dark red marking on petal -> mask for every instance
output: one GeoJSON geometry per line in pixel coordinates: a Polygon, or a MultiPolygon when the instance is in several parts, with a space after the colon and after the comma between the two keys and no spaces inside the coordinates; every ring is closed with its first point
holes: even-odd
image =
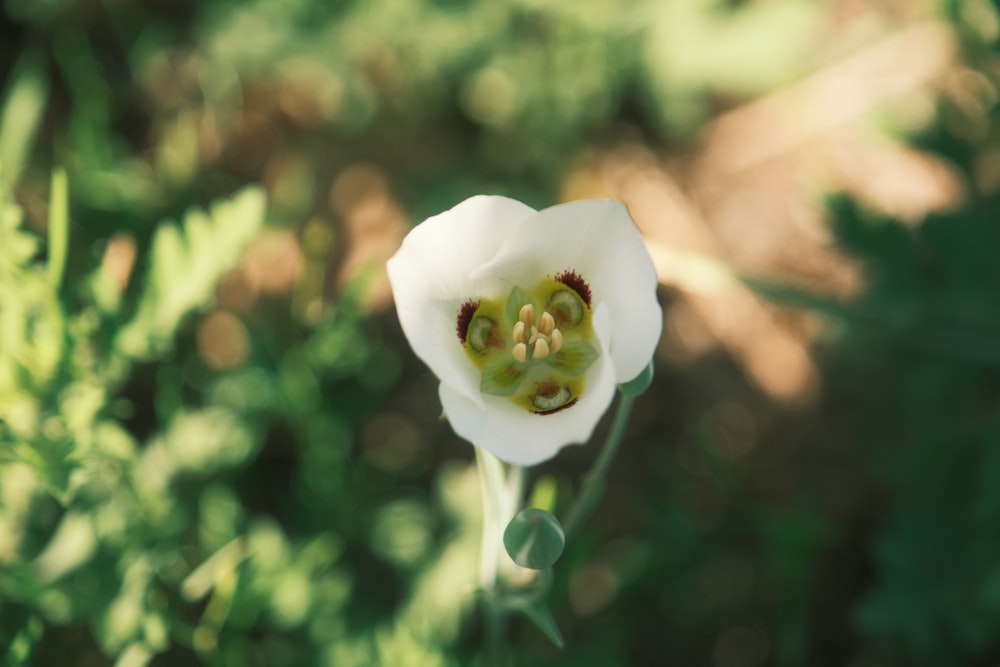
{"type": "Polygon", "coordinates": [[[568,270],[554,277],[557,281],[562,283],[577,293],[589,308],[592,304],[592,293],[589,285],[583,277],[573,270],[568,270]]]}
{"type": "Polygon", "coordinates": [[[470,299],[461,306],[456,322],[456,332],[460,341],[464,344],[467,340],[468,330],[473,316],[480,305],[480,301],[474,301],[470,299]]]}
{"type": "Polygon", "coordinates": [[[577,403],[580,397],[576,397],[564,404],[555,408],[545,411],[530,410],[535,414],[542,416],[546,416],[554,414],[567,409],[571,407],[577,403]]]}

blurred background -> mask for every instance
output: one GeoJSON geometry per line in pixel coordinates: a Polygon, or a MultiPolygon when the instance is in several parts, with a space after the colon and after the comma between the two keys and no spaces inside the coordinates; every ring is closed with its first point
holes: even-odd
{"type": "MultiPolygon", "coordinates": [[[[471,450],[440,420],[435,378],[409,351],[393,311],[383,266],[411,225],[478,192],[507,194],[539,208],[585,196],[623,198],[645,234],[660,277],[665,323],[652,389],[639,400],[599,511],[558,562],[550,604],[568,647],[560,651],[526,621],[514,621],[508,637],[517,664],[547,666],[996,665],[1000,657],[1000,148],[997,126],[1000,19],[996,0],[338,0],[5,0],[0,26],[0,665],[428,666],[477,664],[484,631],[473,598],[480,518],[471,450]]],[[[529,475],[564,508],[596,449],[573,446],[529,475]]]]}

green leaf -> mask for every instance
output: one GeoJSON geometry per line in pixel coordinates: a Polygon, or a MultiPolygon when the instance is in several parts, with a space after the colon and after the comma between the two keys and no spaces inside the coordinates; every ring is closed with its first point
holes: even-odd
{"type": "Polygon", "coordinates": [[[534,304],[532,297],[522,289],[518,287],[514,287],[507,301],[505,310],[508,322],[512,324],[518,321],[521,308],[526,304],[534,304]]]}
{"type": "Polygon", "coordinates": [[[50,284],[54,290],[58,290],[61,283],[66,263],[69,235],[68,188],[66,170],[60,167],[52,171],[48,218],[48,245],[47,276],[50,284]]]}
{"type": "Polygon", "coordinates": [[[36,616],[32,615],[27,618],[23,625],[9,643],[7,655],[5,659],[0,660],[0,665],[21,665],[28,664],[30,656],[42,635],[44,627],[42,621],[36,616]]]}
{"type": "Polygon", "coordinates": [[[119,333],[115,345],[118,350],[133,359],[150,358],[170,350],[174,335],[183,318],[191,312],[208,304],[213,297],[216,284],[223,275],[238,263],[244,249],[261,227],[265,212],[265,195],[260,187],[247,187],[228,200],[215,203],[209,213],[198,209],[187,212],[182,227],[172,223],[162,223],[154,235],[151,252],[151,265],[135,316],[119,333]]]}
{"type": "Polygon", "coordinates": [[[565,545],[565,536],[559,521],[549,512],[535,508],[527,508],[519,512],[510,522],[504,532],[503,539],[504,546],[514,562],[523,567],[539,570],[551,567],[560,557],[565,545]]]}
{"type": "Polygon", "coordinates": [[[548,608],[540,601],[536,601],[531,604],[520,608],[520,610],[559,648],[564,648],[564,640],[552,615],[548,608]]]}
{"type": "Polygon", "coordinates": [[[0,115],[0,164],[3,168],[6,182],[12,186],[17,183],[30,155],[31,149],[44,113],[49,91],[45,62],[36,51],[28,51],[19,58],[7,80],[8,84],[0,115]]]}
{"type": "Polygon", "coordinates": [[[513,359],[489,366],[484,369],[481,380],[480,389],[483,393],[496,396],[510,396],[517,392],[526,374],[524,367],[513,359]]]}
{"type": "Polygon", "coordinates": [[[651,359],[646,367],[633,379],[618,386],[619,391],[624,395],[632,397],[637,397],[646,391],[651,384],[654,376],[654,367],[653,362],[651,359]]]}
{"type": "Polygon", "coordinates": [[[567,376],[576,377],[588,369],[599,356],[599,352],[585,341],[581,340],[574,340],[565,343],[559,352],[547,358],[546,362],[554,369],[567,376]]]}

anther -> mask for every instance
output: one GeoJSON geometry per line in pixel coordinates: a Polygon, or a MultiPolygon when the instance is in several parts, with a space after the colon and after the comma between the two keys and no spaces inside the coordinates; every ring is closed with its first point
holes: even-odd
{"type": "Polygon", "coordinates": [[[512,356],[519,362],[525,362],[527,359],[527,345],[523,342],[518,342],[513,348],[511,352],[512,356]]]}
{"type": "Polygon", "coordinates": [[[513,339],[515,343],[525,343],[525,325],[523,321],[519,321],[514,324],[513,331],[513,339]]]}
{"type": "Polygon", "coordinates": [[[535,323],[535,309],[533,305],[529,303],[522,306],[519,312],[519,320],[529,327],[535,323]]]}
{"type": "Polygon", "coordinates": [[[549,346],[544,338],[539,338],[535,343],[532,355],[533,360],[540,360],[546,358],[549,354],[549,346]]]}
{"type": "Polygon", "coordinates": [[[555,328],[552,332],[550,338],[550,353],[553,354],[558,353],[563,344],[563,335],[559,329],[555,328]]]}
{"type": "Polygon", "coordinates": [[[546,335],[550,335],[555,327],[555,321],[553,315],[546,311],[541,316],[538,327],[541,332],[546,335]]]}

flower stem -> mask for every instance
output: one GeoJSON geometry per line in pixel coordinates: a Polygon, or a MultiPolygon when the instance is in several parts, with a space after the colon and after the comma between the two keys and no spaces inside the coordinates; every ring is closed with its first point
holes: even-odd
{"type": "Polygon", "coordinates": [[[486,640],[484,667],[503,667],[505,662],[504,649],[504,637],[506,625],[506,611],[488,594],[483,596],[486,640]]]}
{"type": "Polygon", "coordinates": [[[499,563],[500,525],[504,511],[504,498],[505,476],[502,462],[481,448],[474,446],[481,488],[483,504],[483,527],[480,556],[480,587],[487,593],[496,585],[499,563]]]}
{"type": "Polygon", "coordinates": [[[483,500],[483,528],[480,557],[480,588],[483,605],[486,640],[486,666],[499,667],[504,663],[504,633],[506,622],[506,611],[496,600],[503,532],[506,524],[517,510],[523,486],[523,469],[512,465],[508,475],[502,462],[482,448],[474,446],[483,500]]]}
{"type": "Polygon", "coordinates": [[[583,485],[574,503],[569,510],[563,523],[565,533],[567,538],[577,531],[587,519],[604,492],[607,472],[616,454],[630,416],[635,397],[622,393],[613,422],[597,459],[584,478],[583,485]]]}

